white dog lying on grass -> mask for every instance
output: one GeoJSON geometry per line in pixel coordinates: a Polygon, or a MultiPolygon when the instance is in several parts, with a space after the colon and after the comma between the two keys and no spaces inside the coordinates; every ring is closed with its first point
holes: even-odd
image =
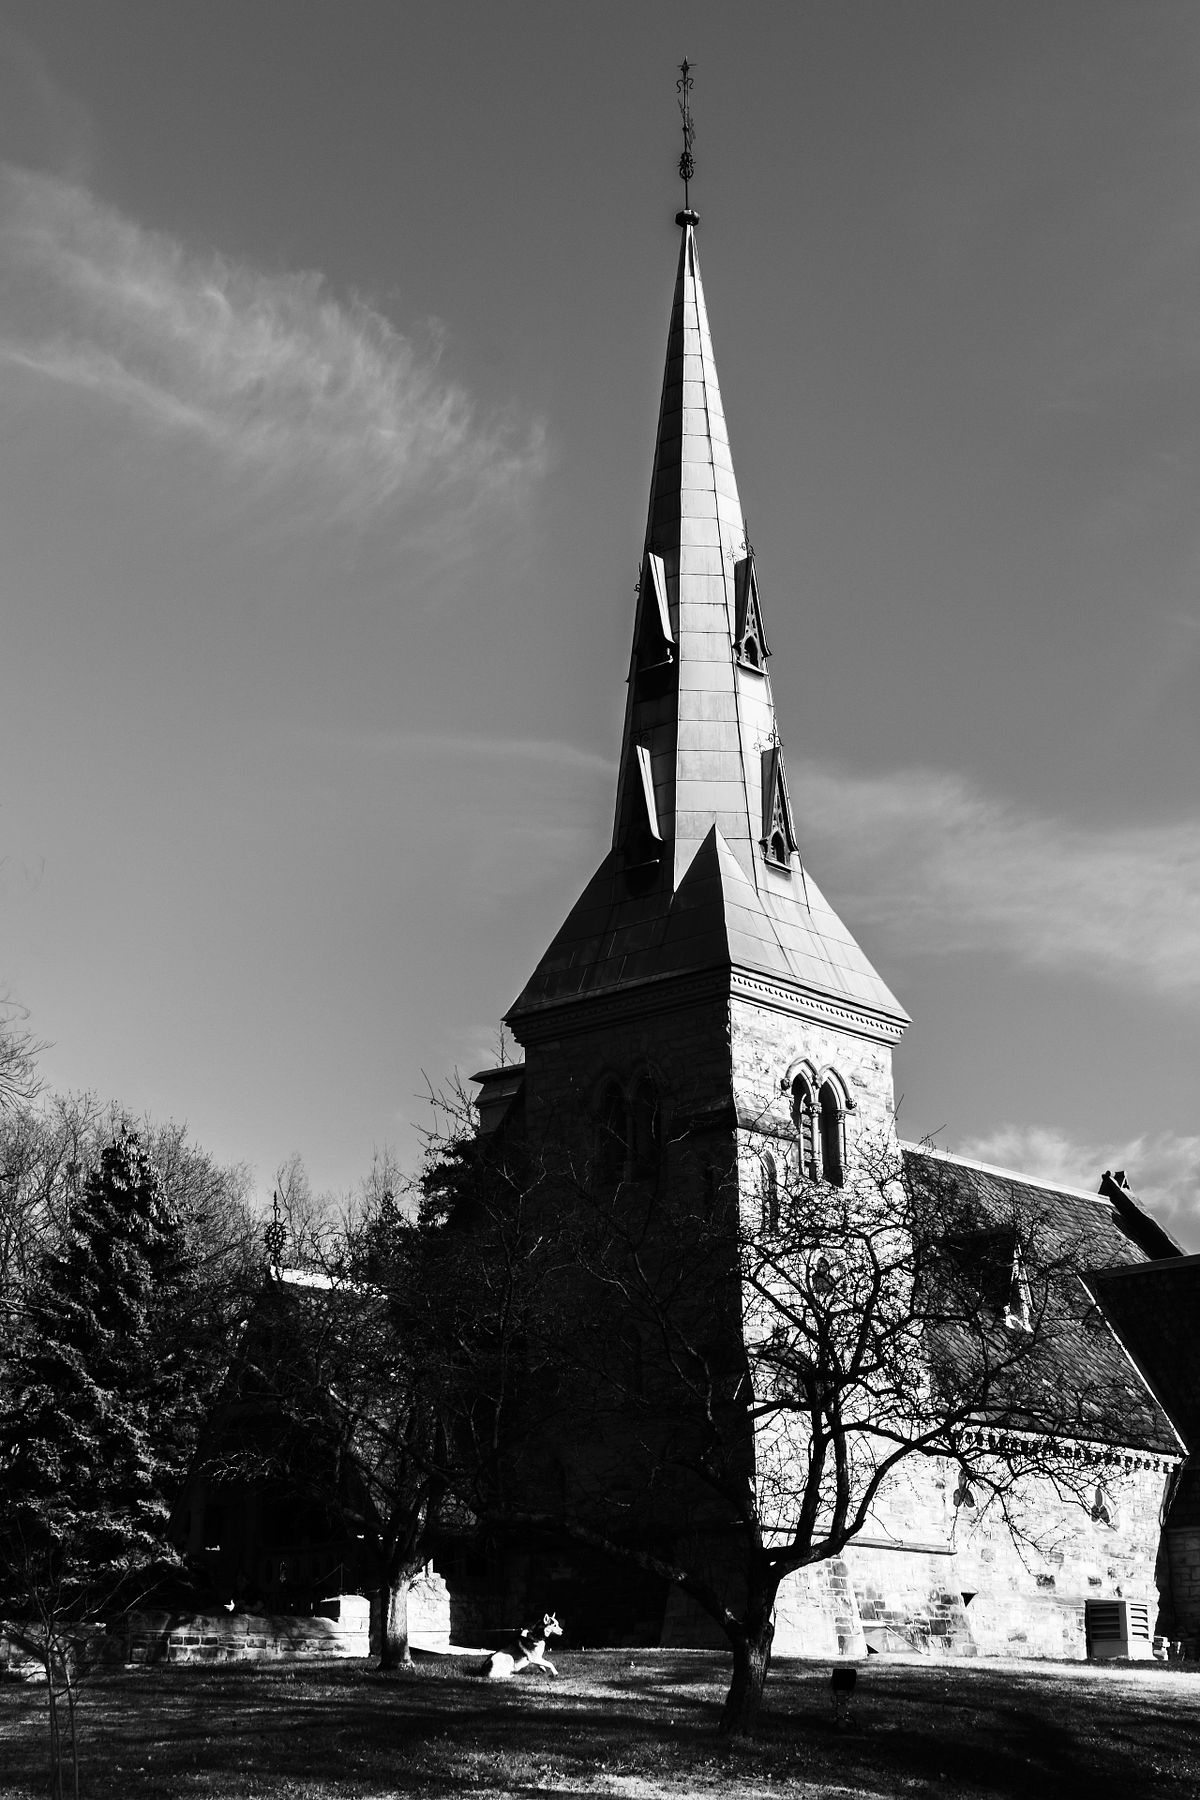
{"type": "Polygon", "coordinates": [[[489,1680],[508,1680],[528,1667],[537,1667],[556,1679],[558,1672],[553,1663],[544,1655],[549,1637],[562,1634],[562,1628],[555,1614],[547,1613],[539,1623],[522,1630],[514,1641],[511,1649],[498,1651],[489,1656],[478,1672],[489,1680]]]}

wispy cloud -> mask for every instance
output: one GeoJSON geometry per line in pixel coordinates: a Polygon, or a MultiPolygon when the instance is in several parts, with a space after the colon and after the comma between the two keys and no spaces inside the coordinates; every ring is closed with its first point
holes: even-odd
{"type": "Polygon", "coordinates": [[[796,789],[802,844],[818,846],[817,878],[828,867],[840,909],[856,922],[871,923],[894,944],[921,951],[1001,951],[1028,966],[1073,972],[1113,982],[1141,982],[1163,996],[1194,1002],[1200,991],[1200,817],[1152,825],[1099,829],[1070,825],[985,795],[957,776],[917,770],[870,778],[813,763],[797,770],[796,789]]]}
{"type": "Polygon", "coordinates": [[[415,497],[452,496],[457,503],[517,493],[544,465],[542,432],[534,421],[482,416],[465,387],[442,371],[440,333],[430,326],[420,340],[403,334],[362,298],[338,299],[317,273],[268,273],[217,255],[198,255],[167,234],[144,229],[76,184],[8,166],[0,176],[0,358],[57,382],[107,397],[156,432],[198,440],[245,473],[271,485],[298,477],[319,485],[341,510],[360,515],[415,497]]]}
{"type": "Polygon", "coordinates": [[[516,766],[525,772],[532,768],[562,777],[564,805],[570,800],[566,790],[572,777],[592,776],[616,783],[616,761],[566,741],[550,739],[523,739],[441,731],[368,730],[341,734],[339,741],[350,751],[373,758],[382,757],[449,760],[481,770],[496,771],[504,780],[516,766]]]}
{"type": "Polygon", "coordinates": [[[82,101],[57,80],[40,49],[9,21],[0,20],[0,159],[54,170],[75,179],[84,178],[92,159],[94,134],[90,116],[82,101]]]}
{"type": "Polygon", "coordinates": [[[1080,1187],[1096,1188],[1104,1170],[1124,1170],[1133,1193],[1185,1242],[1200,1249],[1200,1136],[1172,1133],[1142,1134],[1119,1143],[1089,1144],[1056,1127],[1004,1125],[987,1134],[953,1146],[960,1155],[1080,1187]]]}

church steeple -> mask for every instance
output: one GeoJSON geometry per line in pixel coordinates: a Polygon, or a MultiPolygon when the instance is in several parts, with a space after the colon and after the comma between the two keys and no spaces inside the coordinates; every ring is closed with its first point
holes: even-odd
{"type": "MultiPolygon", "coordinates": [[[[757,577],[734,471],[707,315],[696,242],[697,214],[687,209],[678,215],[681,237],[654,460],[621,757],[613,844],[635,862],[643,858],[639,764],[650,757],[658,825],[675,889],[714,823],[754,886],[761,886],[764,838],[763,753],[778,746],[757,577]]],[[[776,868],[791,868],[791,851],[776,868]]]]}
{"type": "MultiPolygon", "coordinates": [[[[695,213],[689,206],[677,215],[680,239],[630,662],[611,850],[508,1016],[518,1036],[530,1015],[603,992],[624,991],[692,971],[727,969],[734,987],[768,981],[788,1010],[816,1019],[836,1016],[857,1032],[893,1042],[909,1020],[802,865],[772,695],[759,579],[732,462],[698,259],[695,213]]],[[[690,113],[685,112],[685,161],[690,175],[690,113]]]]}

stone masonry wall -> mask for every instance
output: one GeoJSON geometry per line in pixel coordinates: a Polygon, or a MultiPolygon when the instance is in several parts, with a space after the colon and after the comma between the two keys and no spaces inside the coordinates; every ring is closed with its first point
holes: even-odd
{"type": "Polygon", "coordinates": [[[152,1663],[251,1662],[265,1660],[368,1657],[370,1603],[365,1597],[345,1595],[328,1602],[324,1616],[257,1615],[249,1614],[182,1615],[177,1613],[134,1613],[122,1620],[119,1634],[123,1642],[123,1661],[152,1663]]]}
{"type": "Polygon", "coordinates": [[[895,1146],[893,1082],[890,1046],[783,1012],[737,996],[731,1001],[731,1041],[734,1091],[742,1124],[791,1135],[791,1095],[781,1091],[781,1083],[795,1064],[807,1059],[817,1071],[835,1070],[856,1104],[845,1120],[847,1162],[853,1158],[856,1142],[866,1141],[895,1146]]]}
{"type": "MultiPolygon", "coordinates": [[[[1060,1496],[1046,1477],[1024,1481],[1010,1499],[1018,1530],[1011,1529],[998,1508],[953,1503],[961,1485],[955,1464],[914,1464],[899,1473],[869,1530],[847,1547],[842,1560],[853,1599],[853,1614],[833,1575],[823,1586],[815,1570],[799,1572],[781,1587],[776,1616],[776,1651],[786,1655],[831,1655],[835,1639],[842,1654],[862,1654],[865,1649],[952,1656],[995,1655],[1081,1659],[1087,1655],[1084,1621],[1086,1600],[1126,1598],[1148,1602],[1153,1630],[1159,1602],[1154,1578],[1165,1477],[1161,1470],[1098,1464],[1096,1486],[1103,1480],[1111,1525],[1092,1517],[1091,1508],[1060,1496]],[[862,1639],[854,1639],[855,1615],[862,1639]]],[[[1197,1554],[1197,1593],[1200,1588],[1200,1558],[1197,1554]]]]}
{"type": "Polygon", "coordinates": [[[728,1001],[716,993],[693,997],[681,996],[677,1004],[634,1011],[627,1007],[599,1008],[587,1017],[586,1030],[563,1029],[559,1034],[527,1044],[525,1090],[529,1143],[565,1143],[581,1159],[588,1155],[590,1126],[602,1082],[613,1075],[627,1090],[638,1073],[650,1071],[662,1096],[664,1137],[668,1166],[683,1120],[730,1104],[730,1052],[728,1001]]]}

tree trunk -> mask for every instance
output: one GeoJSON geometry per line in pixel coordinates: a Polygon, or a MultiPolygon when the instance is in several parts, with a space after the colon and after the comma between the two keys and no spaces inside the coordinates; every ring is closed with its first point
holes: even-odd
{"type": "Polygon", "coordinates": [[[763,1692],[769,1667],[774,1628],[770,1603],[747,1608],[746,1632],[733,1640],[733,1670],[731,1684],[724,1705],[719,1729],[722,1735],[751,1738],[756,1730],[763,1692]]]}
{"type": "Polygon", "coordinates": [[[412,1659],[408,1633],[408,1605],[411,1576],[406,1572],[392,1580],[383,1582],[380,1590],[381,1616],[380,1669],[386,1670],[411,1665],[412,1659]]]}

